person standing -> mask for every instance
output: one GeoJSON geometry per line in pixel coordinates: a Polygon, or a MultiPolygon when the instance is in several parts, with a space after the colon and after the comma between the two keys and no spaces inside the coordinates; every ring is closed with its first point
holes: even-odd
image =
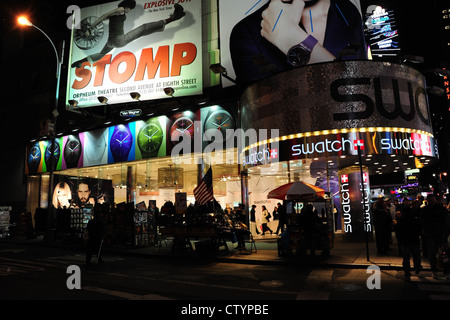
{"type": "Polygon", "coordinates": [[[265,235],[265,232],[268,231],[269,231],[271,235],[273,232],[268,226],[267,224],[270,222],[270,218],[269,213],[265,206],[263,204],[262,209],[262,235],[265,235]]]}
{"type": "Polygon", "coordinates": [[[403,202],[402,210],[396,215],[397,223],[396,227],[397,231],[397,240],[398,240],[403,258],[403,267],[405,274],[405,279],[409,281],[411,276],[410,265],[410,258],[412,255],[415,272],[417,275],[422,270],[420,252],[420,240],[421,228],[419,212],[420,208],[420,203],[415,199],[412,204],[406,197],[403,202]]]}
{"type": "Polygon", "coordinates": [[[88,236],[87,245],[86,261],[86,265],[90,266],[92,255],[95,253],[97,256],[98,262],[100,263],[104,262],[101,256],[101,250],[100,252],[103,236],[103,224],[101,220],[100,212],[94,212],[94,218],[88,222],[87,227],[88,236]]]}
{"type": "Polygon", "coordinates": [[[438,277],[437,259],[436,256],[440,247],[444,244],[445,232],[446,212],[443,206],[437,200],[435,195],[429,194],[427,197],[427,205],[423,207],[421,211],[422,229],[426,239],[425,243],[427,255],[430,263],[430,267],[434,278],[438,277]]]}
{"type": "Polygon", "coordinates": [[[252,205],[252,207],[250,211],[250,223],[255,227],[256,233],[257,234],[259,235],[260,233],[256,224],[256,209],[255,211],[256,205],[252,205]]]}
{"type": "Polygon", "coordinates": [[[278,217],[278,221],[279,221],[277,229],[275,233],[278,235],[280,231],[280,235],[285,230],[285,226],[287,223],[287,218],[286,207],[280,203],[277,203],[278,209],[277,207],[278,217]]]}
{"type": "Polygon", "coordinates": [[[378,254],[386,254],[389,249],[389,237],[391,230],[391,216],[387,208],[384,200],[382,195],[379,195],[376,201],[373,206],[373,214],[375,230],[376,241],[376,245],[378,254]]]}

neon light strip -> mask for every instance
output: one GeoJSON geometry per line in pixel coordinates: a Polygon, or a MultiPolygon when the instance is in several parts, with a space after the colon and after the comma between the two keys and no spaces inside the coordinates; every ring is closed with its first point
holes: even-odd
{"type": "Polygon", "coordinates": [[[408,128],[390,127],[368,127],[366,128],[349,128],[339,129],[325,130],[310,132],[292,134],[274,138],[264,140],[250,145],[244,148],[241,152],[244,152],[252,148],[253,148],[270,143],[298,138],[302,138],[307,137],[324,135],[333,134],[350,133],[354,133],[379,132],[390,132],[413,133],[420,134],[429,136],[434,138],[433,134],[422,130],[412,129],[408,128]]]}

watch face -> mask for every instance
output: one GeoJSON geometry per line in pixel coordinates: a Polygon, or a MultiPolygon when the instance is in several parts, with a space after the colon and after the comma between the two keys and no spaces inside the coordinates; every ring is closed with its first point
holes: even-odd
{"type": "Polygon", "coordinates": [[[133,139],[131,132],[128,125],[118,125],[114,130],[110,140],[110,149],[113,156],[115,162],[120,161],[127,161],[129,153],[132,147],[133,139]]]}
{"type": "Polygon", "coordinates": [[[309,51],[301,46],[297,46],[290,49],[287,56],[288,60],[291,65],[296,67],[303,66],[307,64],[310,58],[310,51],[309,51]]]}
{"type": "Polygon", "coordinates": [[[29,173],[36,173],[38,169],[42,156],[39,145],[39,143],[35,143],[31,148],[28,154],[28,158],[27,158],[29,173]]]}
{"type": "Polygon", "coordinates": [[[141,152],[146,154],[153,153],[157,152],[159,149],[164,137],[162,129],[157,122],[148,121],[141,129],[140,128],[137,138],[138,147],[140,148],[141,152]]]}
{"type": "Polygon", "coordinates": [[[58,142],[56,141],[52,143],[51,141],[50,141],[47,146],[45,152],[45,161],[48,171],[51,164],[51,160],[52,152],[53,152],[53,170],[55,170],[61,154],[60,150],[60,146],[58,142]]]}
{"type": "Polygon", "coordinates": [[[188,139],[193,139],[194,137],[194,123],[190,118],[186,117],[180,117],[175,121],[171,127],[170,132],[170,138],[173,144],[177,144],[186,138],[188,139]]]}
{"type": "Polygon", "coordinates": [[[225,139],[225,134],[227,129],[235,129],[235,123],[233,118],[231,114],[224,110],[216,110],[208,116],[205,122],[204,128],[205,132],[205,136],[209,141],[214,135],[206,131],[210,129],[219,130],[225,139]]]}
{"type": "Polygon", "coordinates": [[[68,138],[64,148],[64,158],[66,163],[66,167],[69,168],[77,167],[79,159],[80,159],[82,148],[81,142],[78,135],[69,135],[68,138]]]}

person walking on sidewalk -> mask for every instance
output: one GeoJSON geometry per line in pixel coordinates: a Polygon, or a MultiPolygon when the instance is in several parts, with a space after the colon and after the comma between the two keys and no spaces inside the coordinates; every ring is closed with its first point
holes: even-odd
{"type": "Polygon", "coordinates": [[[412,255],[415,272],[417,275],[422,270],[420,252],[420,240],[421,228],[419,212],[420,206],[419,202],[415,199],[411,205],[410,199],[404,198],[402,210],[396,215],[397,223],[397,239],[399,242],[403,258],[403,267],[405,274],[405,279],[409,281],[411,277],[410,264],[410,258],[412,255]]]}
{"type": "Polygon", "coordinates": [[[100,251],[103,237],[103,224],[101,220],[100,212],[94,212],[94,218],[88,222],[87,226],[88,238],[87,244],[86,263],[88,267],[91,263],[91,259],[94,253],[95,255],[96,253],[99,264],[103,262],[100,251]]]}
{"type": "Polygon", "coordinates": [[[446,212],[442,204],[438,202],[435,195],[429,194],[427,197],[427,205],[421,209],[421,216],[423,232],[426,238],[426,250],[432,272],[434,278],[438,278],[437,272],[439,271],[437,267],[437,258],[436,256],[440,247],[444,244],[445,232],[446,212]]]}
{"type": "Polygon", "coordinates": [[[255,211],[256,205],[252,205],[250,212],[250,223],[252,228],[255,228],[257,234],[259,235],[260,233],[256,224],[256,209],[255,211]]]}
{"type": "Polygon", "coordinates": [[[268,231],[269,231],[271,235],[273,232],[268,226],[267,224],[270,222],[270,217],[271,217],[268,211],[264,205],[262,207],[262,235],[265,235],[265,232],[268,231]]]}
{"type": "Polygon", "coordinates": [[[373,206],[373,214],[375,230],[376,244],[378,254],[386,254],[389,249],[389,235],[391,231],[391,216],[387,208],[386,204],[382,195],[379,195],[377,200],[373,206]]]}

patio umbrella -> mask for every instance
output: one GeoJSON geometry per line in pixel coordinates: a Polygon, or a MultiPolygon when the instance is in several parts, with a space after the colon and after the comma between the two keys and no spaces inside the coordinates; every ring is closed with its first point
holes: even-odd
{"type": "Polygon", "coordinates": [[[324,199],[325,190],[305,182],[298,181],[285,184],[269,192],[267,198],[272,198],[282,200],[288,200],[311,201],[315,200],[324,199]]]}

